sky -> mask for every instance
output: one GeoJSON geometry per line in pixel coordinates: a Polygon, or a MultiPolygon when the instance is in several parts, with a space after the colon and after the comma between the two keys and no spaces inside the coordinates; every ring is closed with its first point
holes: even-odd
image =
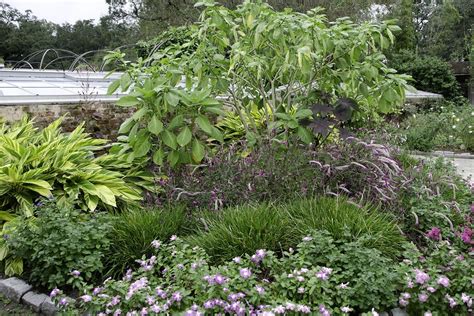
{"type": "Polygon", "coordinates": [[[41,19],[45,19],[60,24],[67,22],[71,23],[71,24],[78,20],[89,19],[97,19],[108,13],[108,6],[105,0],[0,0],[0,2],[4,2],[17,9],[24,11],[28,9],[32,11],[34,15],[41,19]]]}

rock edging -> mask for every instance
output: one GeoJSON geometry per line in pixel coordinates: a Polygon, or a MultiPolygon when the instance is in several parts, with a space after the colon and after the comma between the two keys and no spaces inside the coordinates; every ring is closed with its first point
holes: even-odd
{"type": "Polygon", "coordinates": [[[48,295],[39,293],[33,291],[33,287],[24,281],[15,277],[5,279],[0,279],[0,294],[4,295],[7,298],[17,303],[20,303],[29,307],[34,311],[41,314],[50,316],[51,315],[55,315],[57,311],[57,308],[48,295]]]}

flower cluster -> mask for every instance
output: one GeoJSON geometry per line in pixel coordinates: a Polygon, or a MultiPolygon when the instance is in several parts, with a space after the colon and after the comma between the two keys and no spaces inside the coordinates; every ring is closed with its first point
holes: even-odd
{"type": "Polygon", "coordinates": [[[138,260],[140,267],[136,270],[128,270],[121,281],[107,280],[101,285],[96,287],[87,287],[75,304],[69,304],[57,288],[50,294],[64,310],[78,309],[84,311],[93,312],[99,315],[147,315],[180,313],[186,315],[223,314],[236,315],[282,315],[290,313],[330,315],[337,312],[347,314],[361,306],[348,298],[339,306],[334,306],[335,300],[333,296],[348,292],[349,282],[341,282],[341,277],[335,269],[324,266],[299,267],[306,249],[314,246],[311,244],[325,239],[318,235],[314,235],[302,241],[297,250],[279,259],[270,251],[259,249],[254,254],[235,258],[229,263],[216,267],[208,266],[205,253],[199,248],[191,248],[178,238],[172,238],[169,243],[162,244],[154,241],[155,248],[159,248],[155,255],[143,260],[138,260]]]}

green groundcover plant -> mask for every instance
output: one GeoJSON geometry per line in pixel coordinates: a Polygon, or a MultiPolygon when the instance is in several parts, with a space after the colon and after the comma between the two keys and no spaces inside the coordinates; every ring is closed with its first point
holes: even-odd
{"type": "MultiPolygon", "coordinates": [[[[342,243],[335,241],[325,233],[315,233],[306,237],[297,249],[287,251],[281,259],[277,258],[273,252],[260,249],[253,254],[235,258],[222,266],[210,266],[207,262],[208,256],[198,247],[192,248],[173,235],[169,244],[162,244],[158,241],[153,241],[153,246],[157,249],[156,254],[142,261],[140,269],[128,272],[121,281],[106,281],[103,285],[93,288],[88,288],[76,307],[85,312],[133,312],[139,313],[145,310],[151,314],[172,313],[224,313],[243,315],[247,313],[270,312],[282,313],[286,312],[305,313],[332,311],[339,313],[352,310],[363,311],[387,308],[396,304],[397,298],[396,292],[397,278],[395,263],[381,255],[378,251],[367,248],[358,243],[342,243]]],[[[58,297],[58,304],[66,308],[74,308],[58,297]]],[[[52,294],[56,296],[60,290],[54,290],[52,294]]]]}
{"type": "Polygon", "coordinates": [[[82,282],[97,280],[104,267],[104,255],[110,244],[107,234],[111,228],[110,221],[104,213],[99,213],[92,216],[70,208],[58,207],[54,201],[43,201],[38,204],[36,211],[37,218],[25,218],[10,235],[6,236],[6,244],[14,255],[24,260],[25,266],[25,272],[32,284],[49,288],[66,285],[75,288],[79,288],[82,282]]]}
{"type": "Polygon", "coordinates": [[[210,265],[206,254],[200,247],[191,247],[174,235],[167,244],[156,240],[151,243],[157,252],[150,257],[140,260],[140,269],[127,271],[122,280],[108,280],[95,287],[87,285],[75,304],[67,300],[59,289],[54,289],[50,294],[63,310],[90,313],[131,313],[200,315],[222,313],[234,315],[257,314],[298,314],[339,315],[364,312],[370,316],[397,306],[405,307],[412,313],[428,315],[466,314],[472,305],[472,258],[463,256],[444,243],[437,244],[437,249],[424,256],[412,246],[406,245],[406,259],[400,263],[388,259],[376,250],[363,246],[360,241],[352,242],[335,240],[325,231],[308,234],[296,249],[289,249],[279,258],[271,251],[260,249],[253,254],[235,258],[227,263],[217,266],[210,265]]]}

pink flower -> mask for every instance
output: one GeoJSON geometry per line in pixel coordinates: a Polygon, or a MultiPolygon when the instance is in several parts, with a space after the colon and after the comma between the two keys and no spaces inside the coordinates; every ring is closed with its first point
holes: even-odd
{"type": "Polygon", "coordinates": [[[436,292],[436,289],[434,287],[430,286],[426,288],[428,289],[427,290],[432,293],[436,292]]]}
{"type": "Polygon", "coordinates": [[[247,268],[242,268],[244,269],[240,269],[240,276],[244,279],[249,279],[252,274],[251,270],[247,268]]]}
{"type": "Polygon", "coordinates": [[[299,294],[303,294],[305,292],[305,288],[301,287],[297,289],[297,291],[299,294]]]}
{"type": "Polygon", "coordinates": [[[332,272],[332,269],[325,267],[324,267],[316,274],[317,278],[318,278],[322,280],[327,280],[332,272]]]}
{"type": "Polygon", "coordinates": [[[432,316],[432,315],[431,311],[428,311],[424,313],[424,316],[432,316]]]}
{"type": "Polygon", "coordinates": [[[55,297],[61,292],[58,288],[55,288],[51,291],[50,296],[51,298],[55,297]]]}
{"type": "Polygon", "coordinates": [[[469,227],[465,227],[461,235],[461,238],[463,242],[467,244],[471,244],[472,242],[471,237],[472,239],[473,233],[473,232],[469,227]]]}
{"type": "Polygon", "coordinates": [[[242,259],[240,258],[242,257],[236,257],[232,259],[233,261],[234,262],[238,264],[240,264],[242,259]]]}
{"type": "Polygon", "coordinates": [[[340,308],[342,312],[347,313],[351,312],[352,310],[352,308],[345,306],[340,308]]]}
{"type": "Polygon", "coordinates": [[[349,288],[348,287],[349,282],[346,283],[342,283],[338,285],[338,288],[343,289],[349,288]]]}
{"type": "Polygon", "coordinates": [[[157,240],[153,240],[151,244],[153,248],[154,247],[155,249],[159,249],[161,245],[161,242],[157,240]]]}
{"type": "Polygon", "coordinates": [[[121,301],[119,296],[114,296],[111,301],[107,304],[108,307],[112,307],[118,305],[120,302],[121,301]]]}
{"type": "Polygon", "coordinates": [[[92,301],[92,296],[88,295],[84,295],[80,297],[84,302],[88,302],[92,301]]]}
{"type": "Polygon", "coordinates": [[[410,294],[405,292],[406,293],[401,293],[401,296],[402,298],[407,300],[411,298],[411,295],[410,294]]]}
{"type": "Polygon", "coordinates": [[[182,299],[182,295],[181,293],[177,291],[178,292],[174,292],[172,295],[172,299],[176,302],[180,302],[182,299]]]}
{"type": "Polygon", "coordinates": [[[429,280],[430,278],[428,274],[418,269],[415,269],[415,279],[416,283],[421,284],[423,284],[429,280]]]}
{"type": "Polygon", "coordinates": [[[319,307],[319,311],[322,316],[329,316],[331,315],[329,311],[327,310],[325,306],[321,304],[319,307]]]}
{"type": "Polygon", "coordinates": [[[444,287],[449,287],[449,283],[450,283],[449,279],[445,276],[442,276],[438,278],[437,283],[438,284],[443,286],[444,287]]]}
{"type": "Polygon", "coordinates": [[[436,227],[434,227],[426,233],[426,235],[427,237],[433,240],[439,241],[441,237],[441,232],[440,228],[436,227]]]}
{"type": "Polygon", "coordinates": [[[73,270],[71,273],[71,275],[75,276],[76,277],[80,276],[81,272],[77,270],[73,270]]]}
{"type": "Polygon", "coordinates": [[[450,297],[447,293],[446,298],[448,300],[449,304],[450,307],[453,308],[458,305],[457,304],[457,303],[454,298],[450,297]]]}
{"type": "Polygon", "coordinates": [[[423,292],[419,294],[418,298],[421,303],[423,303],[427,301],[428,299],[428,295],[425,293],[423,292]]]}
{"type": "Polygon", "coordinates": [[[68,302],[66,298],[62,298],[59,302],[59,305],[63,305],[64,306],[68,305],[68,302]]]}
{"type": "Polygon", "coordinates": [[[176,235],[172,235],[170,238],[170,241],[174,241],[177,240],[177,236],[176,235]]]}
{"type": "Polygon", "coordinates": [[[409,302],[406,300],[402,298],[400,298],[399,301],[400,306],[404,306],[403,307],[407,306],[409,302]]]}
{"type": "Polygon", "coordinates": [[[260,286],[256,286],[255,288],[257,292],[257,293],[262,294],[266,291],[265,290],[264,288],[260,286]]]}

